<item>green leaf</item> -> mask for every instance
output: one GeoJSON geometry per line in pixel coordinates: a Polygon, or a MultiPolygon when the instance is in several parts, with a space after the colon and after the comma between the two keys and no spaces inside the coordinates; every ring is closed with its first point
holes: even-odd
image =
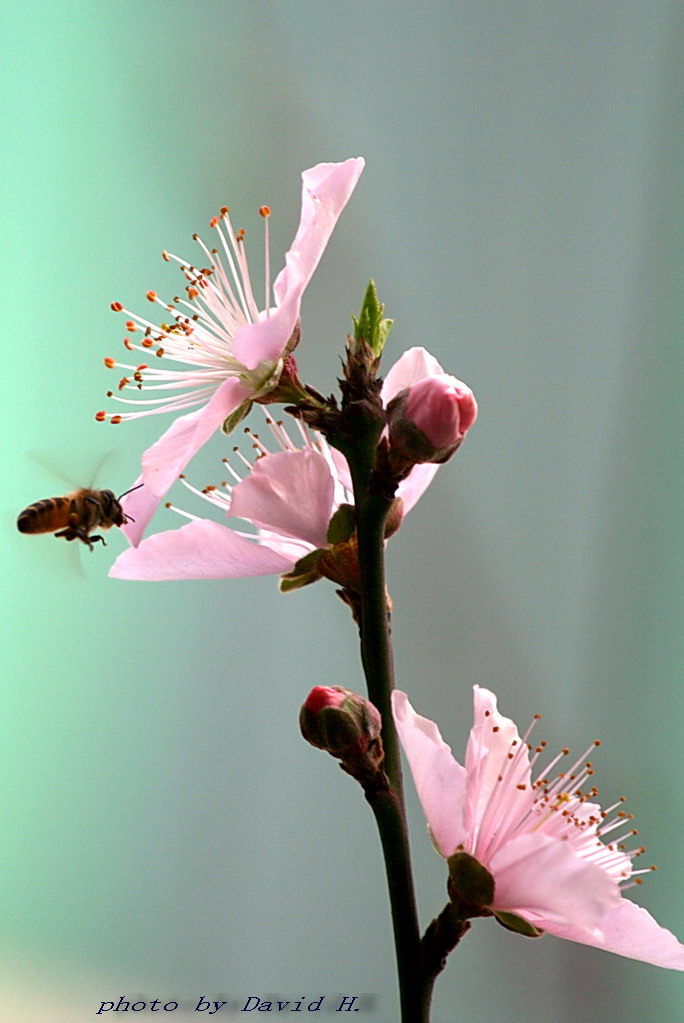
{"type": "Polygon", "coordinates": [[[375,358],[379,358],[393,323],[391,319],[383,319],[384,305],[379,302],[374,281],[370,279],[358,319],[352,315],[354,326],[354,337],[357,342],[363,340],[369,345],[375,358]]]}

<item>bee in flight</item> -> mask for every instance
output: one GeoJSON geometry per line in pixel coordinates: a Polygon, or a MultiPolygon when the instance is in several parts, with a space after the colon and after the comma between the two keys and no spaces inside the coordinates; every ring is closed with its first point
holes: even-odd
{"type": "Polygon", "coordinates": [[[91,535],[95,529],[108,529],[114,526],[122,526],[133,519],[125,514],[120,502],[124,496],[144,485],[139,484],[117,497],[110,489],[100,490],[88,488],[80,488],[68,495],[41,500],[30,505],[21,512],[17,520],[17,527],[21,533],[55,533],[56,537],[63,537],[68,541],[78,539],[93,550],[93,544],[98,541],[106,545],[102,535],[91,535]]]}

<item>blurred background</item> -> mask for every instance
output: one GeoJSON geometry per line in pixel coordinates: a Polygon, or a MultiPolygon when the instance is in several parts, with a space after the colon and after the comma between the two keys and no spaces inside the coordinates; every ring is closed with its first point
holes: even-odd
{"type": "MultiPolygon", "coordinates": [[[[160,250],[197,259],[192,237],[225,202],[232,206],[258,280],[263,237],[258,205],[270,204],[274,273],[297,228],[302,168],[363,154],[368,166],[304,299],[302,376],[324,392],[333,389],[344,337],[371,275],[394,323],[386,360],[419,343],[475,389],[481,419],[389,547],[398,683],[462,755],[470,720],[472,683],[495,689],[502,711],[523,726],[538,712],[537,737],[579,752],[598,736],[597,783],[606,804],[625,794],[656,872],[636,898],[684,940],[682,732],[682,301],[682,6],[674,2],[496,2],[149,0],[6,1],[0,13],[3,160],[0,214],[4,289],[3,489],[2,499],[4,675],[0,743],[0,1019],[9,1023],[79,1023],[93,1018],[101,1000],[157,998],[195,1005],[199,997],[373,995],[366,1018],[391,1023],[398,1011],[384,875],[372,818],[353,782],[298,736],[298,706],[314,683],[361,687],[355,630],[329,584],[280,597],[275,579],[139,585],[106,578],[124,537],[118,532],[94,552],[15,532],[16,513],[32,501],[88,483],[106,452],[96,483],[121,493],[137,476],[140,454],[171,420],[155,417],[114,428],[93,421],[113,380],[102,357],[119,355],[123,325],[108,309],[114,298],[147,315],[146,290],[175,295],[182,279],[160,250]]],[[[684,1011],[682,976],[548,937],[533,943],[484,920],[475,926],[437,984],[433,1023],[567,1023],[679,1019],[684,1011]]],[[[445,903],[445,867],[431,849],[409,780],[412,842],[423,926],[445,903]]],[[[211,481],[227,444],[217,437],[191,468],[199,485],[211,481]]],[[[155,527],[179,525],[164,511],[155,527]]]]}

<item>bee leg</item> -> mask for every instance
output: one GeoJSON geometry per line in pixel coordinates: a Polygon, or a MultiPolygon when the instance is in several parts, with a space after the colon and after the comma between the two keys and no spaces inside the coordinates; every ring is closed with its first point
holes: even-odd
{"type": "Polygon", "coordinates": [[[71,526],[54,534],[56,538],[64,537],[68,541],[72,541],[77,538],[77,533],[71,526]]]}
{"type": "Polygon", "coordinates": [[[87,545],[92,552],[94,549],[94,542],[99,541],[105,544],[104,539],[100,535],[90,536],[88,533],[81,529],[76,528],[72,530],[73,536],[72,538],[77,538],[86,545],[87,545]]]}
{"type": "Polygon", "coordinates": [[[93,551],[93,546],[88,535],[80,530],[73,528],[69,528],[55,534],[56,537],[63,537],[68,541],[79,540],[85,544],[93,551]]]}
{"type": "Polygon", "coordinates": [[[92,550],[93,546],[93,543],[99,541],[105,546],[107,545],[105,539],[100,535],[92,535],[88,537],[87,541],[92,550]]]}

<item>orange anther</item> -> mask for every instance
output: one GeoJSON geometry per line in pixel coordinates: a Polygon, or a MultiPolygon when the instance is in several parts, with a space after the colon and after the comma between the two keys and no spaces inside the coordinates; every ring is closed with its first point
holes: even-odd
{"type": "Polygon", "coordinates": [[[128,337],[124,337],[123,339],[123,343],[125,347],[129,350],[134,350],[134,346],[133,345],[128,337]]]}
{"type": "Polygon", "coordinates": [[[152,302],[153,302],[157,301],[157,297],[158,297],[156,292],[152,290],[149,290],[146,294],[147,299],[152,302]]]}
{"type": "Polygon", "coordinates": [[[271,209],[268,205],[264,205],[259,208],[259,214],[264,218],[268,218],[271,214],[271,209]]]}
{"type": "Polygon", "coordinates": [[[101,422],[107,421],[106,420],[106,413],[103,409],[102,411],[98,411],[95,415],[95,417],[96,421],[101,422]]]}
{"type": "Polygon", "coordinates": [[[123,305],[119,302],[116,301],[111,303],[110,307],[113,311],[118,312],[123,311],[123,305]]]}
{"type": "Polygon", "coordinates": [[[113,368],[116,366],[116,362],[113,358],[107,357],[105,358],[104,359],[104,363],[107,368],[113,368]]]}
{"type": "Polygon", "coordinates": [[[170,257],[167,251],[163,249],[162,254],[162,256],[165,261],[170,261],[170,257]]]}
{"type": "Polygon", "coordinates": [[[131,332],[134,332],[138,330],[138,329],[137,325],[132,321],[130,320],[126,322],[126,329],[131,332]]]}
{"type": "Polygon", "coordinates": [[[113,417],[112,415],[110,422],[113,424],[118,424],[122,421],[122,417],[119,415],[114,415],[113,417]]]}

